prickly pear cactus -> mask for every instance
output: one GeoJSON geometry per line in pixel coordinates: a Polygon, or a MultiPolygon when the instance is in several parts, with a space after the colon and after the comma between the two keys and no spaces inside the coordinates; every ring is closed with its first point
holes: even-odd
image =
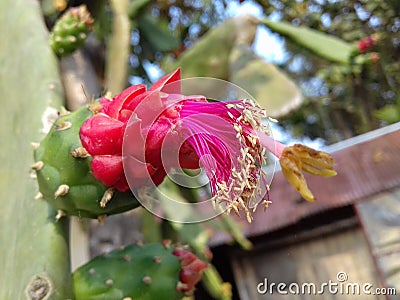
{"type": "Polygon", "coordinates": [[[48,44],[48,33],[44,24],[38,1],[20,0],[1,0],[0,5],[0,36],[6,40],[0,47],[0,89],[2,93],[0,116],[0,132],[2,147],[0,154],[0,244],[2,248],[0,258],[0,299],[39,299],[58,300],[73,299],[70,271],[68,236],[68,219],[57,222],[51,218],[55,214],[46,202],[33,200],[37,190],[37,184],[29,175],[27,171],[33,160],[30,142],[42,138],[41,130],[42,126],[41,118],[47,106],[60,106],[63,98],[62,88],[58,72],[58,63],[48,44]]]}
{"type": "Polygon", "coordinates": [[[92,27],[93,21],[90,14],[85,5],[80,5],[82,6],[70,8],[55,24],[50,37],[50,43],[51,47],[56,54],[61,55],[66,55],[70,54],[80,47],[81,47],[87,36],[92,27]]]}
{"type": "Polygon", "coordinates": [[[193,290],[194,285],[200,280],[202,271],[208,266],[187,250],[177,249],[168,243],[168,242],[143,245],[131,245],[119,250],[115,250],[104,256],[99,256],[75,271],[73,275],[74,291],[76,300],[93,300],[97,299],[118,300],[128,299],[143,300],[166,299],[170,300],[179,299],[193,290]]]}
{"type": "Polygon", "coordinates": [[[40,192],[36,198],[44,198],[55,209],[59,212],[58,216],[69,215],[73,215],[91,218],[124,212],[140,205],[130,192],[121,193],[105,186],[93,177],[90,170],[90,162],[91,158],[82,146],[79,136],[79,130],[82,124],[93,113],[87,107],[84,107],[72,113],[68,113],[64,112],[54,123],[50,131],[40,144],[36,146],[34,153],[35,163],[31,166],[36,172],[40,192]]]}

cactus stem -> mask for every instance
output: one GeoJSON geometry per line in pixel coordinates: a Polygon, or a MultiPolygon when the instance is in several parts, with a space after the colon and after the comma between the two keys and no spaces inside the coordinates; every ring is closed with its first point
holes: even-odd
{"type": "Polygon", "coordinates": [[[40,200],[43,199],[43,194],[40,192],[39,192],[35,195],[34,199],[36,200],[40,200]]]}
{"type": "Polygon", "coordinates": [[[176,290],[179,292],[185,291],[187,289],[188,285],[180,281],[179,280],[176,286],[176,290]]]}
{"type": "Polygon", "coordinates": [[[154,256],[153,259],[154,262],[157,263],[161,263],[161,259],[162,260],[160,256],[154,256]]]}
{"type": "Polygon", "coordinates": [[[86,149],[83,147],[79,147],[75,149],[71,152],[72,157],[77,158],[85,158],[90,156],[86,149]]]}
{"type": "Polygon", "coordinates": [[[65,184],[63,184],[59,186],[54,194],[55,199],[59,197],[60,196],[65,196],[69,191],[69,186],[65,184]]]}
{"type": "Polygon", "coordinates": [[[90,268],[88,272],[90,275],[96,274],[95,273],[95,269],[94,268],[90,268]]]}
{"type": "Polygon", "coordinates": [[[142,280],[143,283],[147,285],[150,285],[152,282],[152,280],[150,276],[144,276],[142,280]]]}
{"type": "Polygon", "coordinates": [[[166,239],[162,241],[162,245],[167,249],[169,249],[171,247],[172,243],[172,241],[168,239],[166,239]]]}
{"type": "Polygon", "coordinates": [[[40,143],[35,142],[31,142],[31,145],[34,150],[38,149],[40,147],[40,143]]]}
{"type": "Polygon", "coordinates": [[[105,282],[105,285],[108,286],[112,286],[114,283],[115,282],[111,279],[107,279],[105,282]]]}
{"type": "Polygon", "coordinates": [[[66,130],[72,127],[72,123],[67,121],[61,120],[57,125],[56,130],[59,131],[66,130]]]}
{"type": "Polygon", "coordinates": [[[124,255],[123,259],[127,262],[129,262],[131,260],[131,256],[129,255],[124,255]]]}
{"type": "Polygon", "coordinates": [[[114,193],[114,188],[108,188],[105,192],[100,202],[100,205],[103,209],[111,199],[113,197],[114,193]]]}
{"type": "Polygon", "coordinates": [[[37,299],[44,299],[42,300],[48,299],[53,294],[54,290],[53,286],[49,278],[45,276],[39,275],[35,275],[31,280],[27,286],[25,290],[26,299],[30,300],[37,299]]]}
{"type": "Polygon", "coordinates": [[[55,217],[56,221],[59,221],[61,218],[66,216],[66,214],[63,210],[59,210],[58,209],[57,214],[55,217]]]}
{"type": "Polygon", "coordinates": [[[34,170],[39,171],[43,168],[44,164],[43,161],[39,161],[35,162],[35,163],[31,165],[31,168],[34,170]]]}
{"type": "Polygon", "coordinates": [[[105,220],[107,216],[106,214],[102,214],[104,215],[99,215],[97,218],[97,219],[100,224],[104,224],[105,220]]]}

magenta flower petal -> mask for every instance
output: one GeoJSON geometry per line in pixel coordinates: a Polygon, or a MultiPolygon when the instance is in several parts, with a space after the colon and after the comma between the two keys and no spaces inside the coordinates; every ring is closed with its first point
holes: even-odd
{"type": "Polygon", "coordinates": [[[145,143],[144,139],[142,135],[141,121],[136,114],[130,118],[130,120],[126,127],[125,131],[124,154],[127,158],[133,157],[137,160],[145,164],[145,143]]]}
{"type": "Polygon", "coordinates": [[[152,91],[159,90],[165,93],[172,94],[181,94],[180,72],[180,71],[179,67],[178,69],[173,72],[166,75],[161,78],[151,87],[149,91],[152,91]],[[176,85],[171,83],[176,82],[176,85]]]}
{"type": "Polygon", "coordinates": [[[179,116],[173,107],[169,113],[166,104],[162,102],[161,94],[165,95],[166,91],[180,93],[180,69],[166,75],[156,82],[150,90],[146,91],[145,85],[135,85],[128,88],[112,99],[100,98],[100,112],[87,120],[80,129],[80,137],[83,146],[93,158],[92,165],[92,170],[95,177],[107,186],[112,186],[121,191],[128,190],[128,184],[122,166],[122,142],[126,133],[125,137],[128,141],[124,154],[126,162],[124,166],[127,172],[133,179],[132,187],[137,187],[148,182],[150,177],[156,184],[160,184],[166,175],[166,171],[161,164],[160,151],[163,135],[169,130],[179,116]],[[153,124],[161,115],[160,121],[153,124]],[[178,83],[171,85],[174,81],[178,83]],[[165,91],[162,91],[166,85],[165,91]]]}
{"type": "Polygon", "coordinates": [[[123,163],[126,176],[128,176],[129,180],[130,187],[133,188],[138,187],[147,183],[148,183],[150,177],[154,174],[156,170],[153,168],[151,164],[137,160],[135,157],[125,157],[124,164],[123,163]]]}
{"type": "Polygon", "coordinates": [[[190,169],[196,169],[200,168],[199,159],[199,158],[197,154],[192,147],[188,142],[187,142],[183,144],[179,150],[179,165],[181,168],[190,169]]]}
{"type": "Polygon", "coordinates": [[[125,176],[122,176],[113,186],[118,190],[122,192],[128,191],[130,188],[125,176]]]}
{"type": "Polygon", "coordinates": [[[142,84],[137,84],[139,85],[134,85],[126,89],[120,94],[116,96],[111,100],[104,98],[101,99],[100,102],[102,106],[101,112],[113,118],[119,118],[119,114],[121,110],[124,106],[126,102],[130,103],[129,102],[136,97],[146,91],[146,86],[142,84]]]}
{"type": "Polygon", "coordinates": [[[93,174],[93,176],[107,186],[112,186],[121,179],[121,174],[123,174],[123,170],[122,157],[120,156],[100,155],[96,155],[91,162],[91,167],[93,174]]]}
{"type": "Polygon", "coordinates": [[[122,150],[122,144],[124,129],[124,123],[121,122],[106,115],[101,114],[97,114],[84,122],[80,130],[80,137],[83,147],[88,151],[90,155],[106,155],[121,154],[122,150]]]}

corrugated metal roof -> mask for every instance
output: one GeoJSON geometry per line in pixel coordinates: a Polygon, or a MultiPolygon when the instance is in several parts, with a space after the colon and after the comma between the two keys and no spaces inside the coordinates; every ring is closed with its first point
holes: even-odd
{"type": "MultiPolygon", "coordinates": [[[[343,207],[362,200],[371,195],[400,185],[400,122],[389,127],[377,130],[331,146],[327,149],[335,159],[335,168],[338,172],[337,176],[329,178],[324,178],[306,175],[307,181],[317,199],[315,203],[303,201],[299,195],[287,182],[280,171],[276,173],[272,182],[270,195],[273,202],[265,213],[261,207],[254,214],[254,220],[250,225],[243,218],[239,220],[243,225],[243,231],[248,236],[254,236],[264,234],[295,223],[305,217],[337,207],[343,207]]],[[[217,234],[211,240],[212,245],[220,244],[226,242],[226,236],[217,234]]]]}

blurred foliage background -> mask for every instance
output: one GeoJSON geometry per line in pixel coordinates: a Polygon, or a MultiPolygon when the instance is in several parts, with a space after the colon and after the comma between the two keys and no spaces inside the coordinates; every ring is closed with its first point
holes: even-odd
{"type": "MultiPolygon", "coordinates": [[[[217,1],[163,0],[156,1],[136,0],[127,1],[125,11],[130,24],[128,78],[131,83],[154,81],[163,71],[169,71],[176,66],[182,66],[184,76],[211,76],[233,81],[249,91],[259,102],[268,102],[267,108],[271,107],[271,99],[263,100],[261,95],[271,94],[271,87],[256,91],[253,78],[247,84],[236,77],[249,77],[249,73],[256,77],[276,78],[278,71],[283,71],[299,86],[304,99],[300,101],[297,91],[287,92],[286,88],[276,88],[280,84],[286,87],[291,84],[284,80],[273,87],[278,91],[271,97],[283,105],[272,105],[272,115],[279,118],[283,127],[295,136],[321,137],[329,144],[400,120],[399,80],[400,74],[400,17],[400,3],[395,0],[354,0],[350,1],[314,0],[217,1]],[[285,21],[294,27],[306,27],[331,37],[335,37],[357,49],[357,43],[369,37],[375,41],[360,55],[354,55],[345,62],[329,59],[312,50],[324,45],[313,39],[302,43],[302,35],[297,40],[290,37],[290,32],[281,32],[272,26],[268,31],[279,41],[283,43],[283,58],[273,66],[250,53],[256,30],[266,26],[252,20],[243,21],[234,30],[230,21],[224,23],[227,17],[245,11],[250,7],[262,14],[256,17],[274,22],[285,21]],[[258,67],[250,66],[249,59],[253,64],[256,58],[258,67]],[[237,44],[248,45],[237,50],[237,44]],[[239,57],[243,60],[238,63],[239,57]]],[[[91,57],[104,91],[113,85],[106,81],[107,70],[105,50],[113,34],[113,21],[118,13],[113,7],[113,1],[89,1],[43,0],[42,5],[49,28],[57,17],[69,6],[75,6],[83,3],[87,4],[95,20],[94,34],[101,51],[93,50],[91,57]]],[[[260,46],[265,50],[264,56],[270,55],[270,48],[268,44],[260,46]]],[[[349,50],[336,48],[336,54],[349,50]]],[[[119,72],[124,72],[120,69],[113,72],[113,77],[119,72]]],[[[116,48],[122,52],[124,46],[116,48]]]]}
{"type": "Polygon", "coordinates": [[[400,120],[400,92],[398,83],[400,79],[400,31],[400,2],[393,0],[363,0],[359,1],[258,1],[268,17],[286,20],[297,26],[303,25],[327,34],[335,36],[349,43],[355,43],[370,36],[376,37],[377,41],[368,51],[377,53],[377,61],[372,60],[360,65],[353,62],[347,65],[337,64],[317,57],[295,43],[286,40],[285,45],[287,53],[287,59],[281,66],[302,86],[302,90],[307,99],[302,109],[285,117],[282,124],[292,128],[295,134],[304,134],[323,137],[330,143],[356,135],[376,128],[400,120]]]}

